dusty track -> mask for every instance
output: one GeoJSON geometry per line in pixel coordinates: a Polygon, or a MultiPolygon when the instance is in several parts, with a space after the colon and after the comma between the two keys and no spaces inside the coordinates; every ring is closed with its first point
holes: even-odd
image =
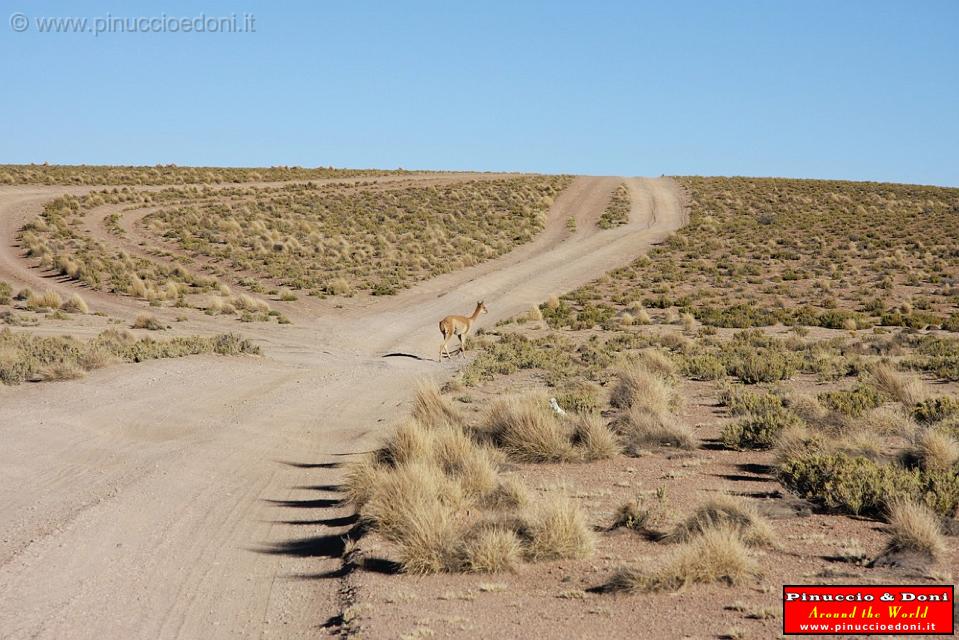
{"type": "MultiPolygon", "coordinates": [[[[460,363],[434,361],[438,344],[437,318],[466,310],[483,297],[492,311],[481,319],[481,327],[524,310],[552,293],[569,290],[635,258],[685,222],[677,188],[668,180],[630,179],[634,207],[629,225],[602,232],[594,224],[618,178],[580,178],[555,202],[546,230],[534,241],[497,260],[430,280],[389,299],[363,299],[336,310],[330,303],[301,302],[292,327],[261,324],[238,327],[264,347],[265,358],[198,357],[107,368],[74,382],[0,389],[0,638],[93,638],[302,637],[322,635],[321,625],[338,612],[339,535],[349,527],[349,514],[335,507],[339,464],[348,454],[369,449],[387,426],[406,412],[404,405],[420,376],[447,377],[460,363]],[[576,217],[579,230],[571,235],[564,226],[568,217],[576,217]],[[382,358],[392,351],[424,358],[382,358]]],[[[0,278],[22,285],[71,291],[74,285],[47,278],[26,266],[13,242],[14,233],[48,199],[65,192],[83,193],[87,188],[0,187],[0,278]]],[[[87,291],[91,307],[125,319],[143,311],[142,302],[87,291]]],[[[235,323],[194,313],[176,331],[185,333],[238,330],[235,323]]]]}

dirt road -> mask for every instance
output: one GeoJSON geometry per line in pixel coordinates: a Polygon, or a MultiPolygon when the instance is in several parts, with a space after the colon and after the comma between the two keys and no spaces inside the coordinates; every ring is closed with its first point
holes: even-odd
{"type": "MultiPolygon", "coordinates": [[[[685,222],[677,186],[667,180],[629,179],[634,202],[629,225],[601,232],[594,226],[619,178],[579,178],[555,201],[546,230],[534,241],[499,259],[427,281],[394,297],[353,302],[340,309],[310,301],[294,303],[292,327],[269,324],[241,325],[196,313],[176,327],[178,333],[239,330],[263,346],[265,357],[224,358],[204,356],[109,367],[78,381],[0,388],[0,638],[173,638],[302,637],[323,635],[323,624],[339,612],[339,535],[351,525],[349,514],[337,505],[338,464],[373,446],[391,424],[406,414],[405,404],[420,377],[447,378],[461,363],[435,361],[440,342],[436,321],[445,314],[469,312],[477,299],[485,299],[490,311],[479,323],[485,327],[632,260],[685,222]],[[578,221],[575,234],[565,228],[571,215],[578,221]],[[392,352],[416,357],[381,357],[392,352]]],[[[0,187],[0,280],[71,292],[74,286],[47,278],[26,266],[13,242],[14,232],[56,194],[86,189],[46,187],[0,187]]],[[[94,309],[127,319],[145,310],[142,302],[91,292],[83,294],[94,309]]]]}

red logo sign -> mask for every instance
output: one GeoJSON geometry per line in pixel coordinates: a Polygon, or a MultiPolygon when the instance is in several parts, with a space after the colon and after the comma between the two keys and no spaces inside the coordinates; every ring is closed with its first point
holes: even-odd
{"type": "Polygon", "coordinates": [[[945,635],[954,633],[954,585],[907,585],[887,586],[865,585],[783,585],[783,633],[811,635],[821,634],[838,635],[945,635]]]}

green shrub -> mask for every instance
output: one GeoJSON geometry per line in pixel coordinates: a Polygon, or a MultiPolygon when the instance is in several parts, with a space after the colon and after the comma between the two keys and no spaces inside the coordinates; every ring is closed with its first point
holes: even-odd
{"type": "Polygon", "coordinates": [[[704,306],[698,307],[692,310],[694,317],[703,324],[709,326],[729,328],[744,328],[770,326],[775,324],[781,320],[781,316],[772,310],[758,307],[754,305],[741,304],[718,308],[719,307],[704,306]]]}
{"type": "Polygon", "coordinates": [[[722,431],[722,440],[727,447],[737,449],[769,449],[775,444],[777,436],[784,430],[788,428],[802,426],[803,422],[799,416],[787,409],[780,408],[766,411],[762,413],[749,415],[739,421],[727,424],[722,431]]]}
{"type": "Polygon", "coordinates": [[[683,374],[690,378],[698,380],[716,380],[725,377],[726,373],[726,368],[721,359],[714,355],[709,353],[700,353],[686,356],[681,359],[681,369],[683,374]]]}
{"type": "Polygon", "coordinates": [[[959,414],[959,399],[951,396],[942,396],[929,399],[917,403],[913,411],[913,416],[917,421],[926,423],[933,422],[938,422],[959,414]]]}
{"type": "Polygon", "coordinates": [[[509,375],[519,370],[532,369],[540,369],[546,371],[549,380],[555,382],[566,378],[575,371],[573,356],[577,353],[574,344],[563,336],[552,334],[532,339],[515,333],[506,333],[497,341],[487,346],[463,372],[463,382],[469,386],[481,381],[491,380],[498,375],[509,375]]]}
{"type": "Polygon", "coordinates": [[[872,386],[860,385],[851,390],[842,390],[822,392],[817,396],[819,400],[826,408],[851,417],[860,417],[867,411],[881,405],[883,401],[882,396],[878,390],[872,386]]]}
{"type": "Polygon", "coordinates": [[[821,503],[828,508],[850,513],[881,517],[891,502],[904,499],[920,500],[942,516],[951,517],[959,504],[959,476],[953,473],[933,472],[928,473],[917,469],[909,470],[895,464],[877,462],[864,457],[852,456],[845,453],[828,453],[812,450],[793,454],[782,462],[779,469],[779,477],[784,486],[802,497],[821,503]]]}
{"type": "Polygon", "coordinates": [[[587,414],[588,413],[598,411],[600,407],[600,390],[597,386],[586,381],[579,380],[565,385],[557,397],[557,401],[561,407],[568,411],[587,414]]]}
{"type": "Polygon", "coordinates": [[[718,400],[720,404],[727,407],[733,415],[758,414],[781,409],[783,404],[779,396],[763,391],[754,391],[740,387],[732,386],[727,386],[721,390],[718,400]]]}
{"type": "Polygon", "coordinates": [[[738,354],[727,366],[727,372],[738,378],[745,384],[768,383],[791,378],[796,372],[798,367],[795,359],[789,354],[769,349],[761,349],[755,351],[738,354]]]}
{"type": "Polygon", "coordinates": [[[953,332],[959,332],[959,313],[953,313],[941,323],[941,327],[943,330],[953,332]]]}

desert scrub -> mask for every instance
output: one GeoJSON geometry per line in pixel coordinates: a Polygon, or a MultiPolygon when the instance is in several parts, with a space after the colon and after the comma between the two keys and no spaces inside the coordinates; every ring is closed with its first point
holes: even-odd
{"type": "Polygon", "coordinates": [[[628,187],[624,184],[620,184],[613,192],[607,206],[597,222],[597,226],[602,229],[608,229],[625,224],[629,221],[629,215],[631,204],[631,200],[628,187]]]}
{"type": "Polygon", "coordinates": [[[504,333],[497,341],[491,343],[467,366],[462,375],[462,382],[468,386],[493,379],[499,375],[508,375],[520,370],[535,369],[541,370],[545,373],[547,381],[554,384],[570,379],[586,367],[582,357],[584,347],[578,347],[569,339],[557,333],[535,338],[528,338],[517,333],[504,333]]]}
{"type": "Polygon", "coordinates": [[[780,324],[824,327],[840,331],[866,328],[881,323],[919,328],[937,324],[947,329],[959,327],[953,319],[955,287],[948,284],[959,279],[959,266],[953,258],[959,242],[959,219],[954,215],[959,203],[959,189],[907,185],[806,180],[689,177],[679,179],[689,197],[689,224],[646,256],[564,297],[565,305],[550,326],[563,326],[583,308],[609,306],[615,315],[637,301],[637,292],[648,292],[640,302],[649,307],[679,306],[705,325],[742,328],[780,324]],[[923,309],[908,306],[921,299],[923,309]]]}
{"type": "Polygon", "coordinates": [[[0,305],[10,305],[12,301],[12,296],[13,292],[10,284],[4,281],[0,281],[0,305]]]}
{"type": "Polygon", "coordinates": [[[0,382],[14,386],[28,380],[52,380],[78,377],[87,371],[102,367],[114,361],[135,362],[163,358],[179,357],[204,353],[214,353],[223,355],[260,354],[259,347],[247,340],[233,334],[227,334],[211,337],[180,337],[159,341],[148,338],[137,339],[125,331],[107,330],[88,342],[69,337],[48,337],[14,332],[4,328],[0,333],[0,382]]]}
{"type": "Polygon", "coordinates": [[[345,278],[356,288],[377,295],[390,295],[421,280],[495,258],[532,239],[543,228],[554,197],[571,182],[568,176],[526,176],[497,179],[470,180],[425,186],[382,186],[346,189],[341,185],[297,184],[271,189],[253,189],[252,196],[233,200],[200,201],[158,210],[144,218],[145,227],[194,255],[212,257],[238,270],[253,272],[262,280],[271,280],[289,288],[333,292],[340,288],[333,283],[345,278]]]}
{"type": "Polygon", "coordinates": [[[174,165],[135,166],[61,165],[35,164],[25,165],[8,164],[0,166],[0,184],[87,185],[155,185],[269,182],[339,178],[359,178],[386,175],[407,175],[415,172],[403,170],[360,170],[350,169],[286,167],[236,168],[210,167],[182,167],[174,165]]]}
{"type": "Polygon", "coordinates": [[[802,497],[821,503],[827,508],[850,513],[881,517],[895,500],[918,500],[944,517],[952,517],[959,503],[959,476],[953,472],[910,470],[893,463],[884,463],[840,452],[831,453],[813,448],[793,451],[779,466],[779,478],[785,487],[802,497]]]}
{"type": "Polygon", "coordinates": [[[22,228],[18,237],[28,256],[35,261],[34,266],[62,275],[82,283],[93,289],[128,295],[157,304],[185,304],[185,295],[215,292],[217,284],[215,278],[194,274],[181,264],[168,264],[110,249],[85,232],[83,220],[90,211],[100,206],[135,203],[140,206],[208,197],[210,193],[191,188],[164,189],[159,191],[141,192],[125,188],[94,192],[83,196],[63,196],[46,203],[40,216],[22,228]]]}

